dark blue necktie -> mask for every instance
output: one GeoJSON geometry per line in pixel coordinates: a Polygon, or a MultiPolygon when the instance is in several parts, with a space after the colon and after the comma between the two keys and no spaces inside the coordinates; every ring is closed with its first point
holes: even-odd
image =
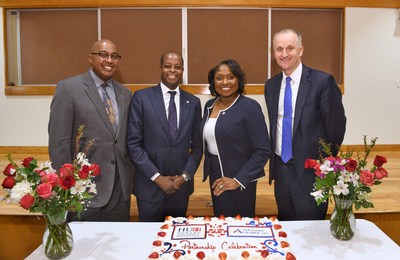
{"type": "Polygon", "coordinates": [[[291,159],[293,155],[292,154],[292,94],[290,82],[292,78],[288,77],[287,76],[286,81],[284,100],[284,112],[282,126],[282,146],[281,157],[284,163],[286,163],[291,159]]]}
{"type": "Polygon", "coordinates": [[[175,98],[176,91],[169,91],[168,94],[169,92],[171,96],[170,97],[169,108],[168,121],[171,135],[173,139],[176,137],[177,131],[177,113],[176,106],[174,100],[174,96],[175,98]]]}

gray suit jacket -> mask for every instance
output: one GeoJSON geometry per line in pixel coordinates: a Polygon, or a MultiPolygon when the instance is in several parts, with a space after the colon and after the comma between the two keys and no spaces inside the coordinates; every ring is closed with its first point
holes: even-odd
{"type": "Polygon", "coordinates": [[[120,179],[124,196],[127,201],[130,197],[133,183],[134,167],[129,157],[126,144],[128,116],[132,93],[118,82],[113,81],[119,112],[118,130],[115,134],[93,79],[88,71],[87,73],[66,79],[58,83],[51,105],[50,119],[48,127],[49,137],[49,153],[53,168],[58,169],[65,163],[70,163],[74,159],[75,139],[79,125],[85,125],[85,130],[83,139],[81,140],[82,146],[86,145],[89,139],[95,139],[94,145],[90,149],[87,154],[88,158],[91,163],[96,163],[100,166],[101,174],[95,180],[97,187],[97,195],[92,200],[90,207],[101,207],[109,202],[114,185],[115,174],[119,174],[120,179]]]}

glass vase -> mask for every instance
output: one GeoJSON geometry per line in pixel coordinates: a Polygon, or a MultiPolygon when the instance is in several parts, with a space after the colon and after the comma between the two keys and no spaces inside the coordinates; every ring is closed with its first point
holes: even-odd
{"type": "Polygon", "coordinates": [[[73,237],[72,232],[66,220],[67,211],[63,211],[55,214],[44,214],[46,221],[46,228],[45,232],[43,236],[43,244],[44,254],[50,259],[61,259],[67,257],[71,253],[73,246],[73,237]]]}
{"type": "Polygon", "coordinates": [[[336,239],[341,240],[350,240],[354,235],[356,224],[356,220],[353,211],[353,200],[342,199],[338,197],[334,197],[335,203],[335,207],[330,219],[330,229],[332,234],[336,239]]]}

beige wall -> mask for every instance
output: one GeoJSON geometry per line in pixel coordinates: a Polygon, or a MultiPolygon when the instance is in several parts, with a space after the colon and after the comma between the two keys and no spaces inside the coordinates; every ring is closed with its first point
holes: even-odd
{"type": "MultiPolygon", "coordinates": [[[[397,87],[396,81],[400,78],[400,33],[394,36],[397,19],[397,8],[346,8],[344,79],[345,93],[343,98],[348,120],[347,131],[343,144],[362,144],[362,134],[379,137],[378,144],[400,144],[400,122],[399,118],[400,110],[400,87],[397,87]]],[[[0,79],[0,146],[47,146],[47,126],[51,96],[4,96],[4,70],[3,21],[1,17],[0,22],[0,79]]],[[[262,95],[250,95],[259,101],[266,113],[266,109],[262,95]]],[[[203,106],[210,96],[205,95],[200,95],[203,106]]],[[[305,55],[307,55],[307,46],[305,46],[305,55]]]]}

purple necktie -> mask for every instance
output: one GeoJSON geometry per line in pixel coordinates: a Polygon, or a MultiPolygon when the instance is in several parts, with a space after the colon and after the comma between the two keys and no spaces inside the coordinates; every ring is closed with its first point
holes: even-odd
{"type": "Polygon", "coordinates": [[[176,106],[174,100],[174,96],[175,98],[176,91],[171,91],[167,92],[170,93],[171,97],[170,96],[169,108],[168,121],[171,135],[173,139],[176,137],[177,131],[177,113],[176,106]]]}
{"type": "Polygon", "coordinates": [[[286,81],[284,101],[284,112],[282,126],[282,146],[281,157],[284,163],[286,163],[293,157],[292,150],[292,94],[290,82],[292,78],[288,77],[287,76],[286,81]]]}

